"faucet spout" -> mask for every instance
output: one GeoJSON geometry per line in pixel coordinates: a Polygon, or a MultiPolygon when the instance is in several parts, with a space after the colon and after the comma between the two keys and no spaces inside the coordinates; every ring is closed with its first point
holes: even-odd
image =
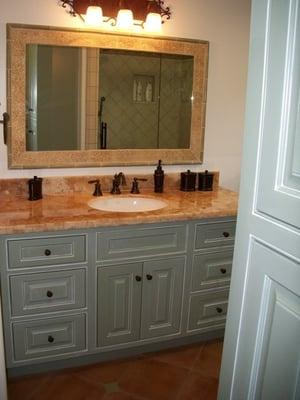
{"type": "Polygon", "coordinates": [[[126,184],[126,180],[125,176],[121,171],[119,174],[115,174],[113,180],[113,186],[110,193],[113,194],[121,194],[120,188],[120,185],[125,186],[126,184]]]}
{"type": "Polygon", "coordinates": [[[119,182],[119,183],[121,186],[125,186],[127,185],[125,176],[123,172],[119,172],[121,173],[115,175],[115,178],[117,178],[119,182]]]}

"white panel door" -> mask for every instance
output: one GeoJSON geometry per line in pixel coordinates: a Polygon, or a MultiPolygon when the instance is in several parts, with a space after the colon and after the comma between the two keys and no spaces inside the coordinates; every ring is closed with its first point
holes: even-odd
{"type": "Polygon", "coordinates": [[[250,46],[250,57],[246,115],[246,126],[239,210],[227,323],[219,389],[219,400],[300,400],[300,394],[300,118],[300,0],[252,0],[252,20],[250,46]]]}

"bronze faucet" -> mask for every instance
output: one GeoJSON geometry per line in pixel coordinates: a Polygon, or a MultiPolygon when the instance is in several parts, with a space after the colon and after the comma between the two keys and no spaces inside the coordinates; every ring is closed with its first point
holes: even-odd
{"type": "Polygon", "coordinates": [[[120,187],[120,185],[125,186],[126,184],[126,179],[124,173],[120,172],[119,174],[115,174],[113,180],[113,184],[112,188],[110,192],[112,194],[121,194],[120,187]]]}

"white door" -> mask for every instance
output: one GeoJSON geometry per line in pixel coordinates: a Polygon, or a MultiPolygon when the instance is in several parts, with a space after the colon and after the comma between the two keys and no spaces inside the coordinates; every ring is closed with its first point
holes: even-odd
{"type": "Polygon", "coordinates": [[[300,400],[300,169],[300,0],[253,0],[250,48],[250,56],[242,178],[232,280],[219,389],[219,400],[300,400]]]}
{"type": "Polygon", "coordinates": [[[2,335],[3,329],[2,324],[1,303],[1,296],[0,298],[0,400],[7,400],[7,393],[6,376],[5,361],[4,354],[4,350],[3,333],[2,335]]]}

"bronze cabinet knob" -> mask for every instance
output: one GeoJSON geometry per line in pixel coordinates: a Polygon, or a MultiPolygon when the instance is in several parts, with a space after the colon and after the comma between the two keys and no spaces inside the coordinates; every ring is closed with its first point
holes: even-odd
{"type": "Polygon", "coordinates": [[[48,341],[49,343],[53,343],[54,341],[54,337],[50,335],[48,337],[48,341]]]}

